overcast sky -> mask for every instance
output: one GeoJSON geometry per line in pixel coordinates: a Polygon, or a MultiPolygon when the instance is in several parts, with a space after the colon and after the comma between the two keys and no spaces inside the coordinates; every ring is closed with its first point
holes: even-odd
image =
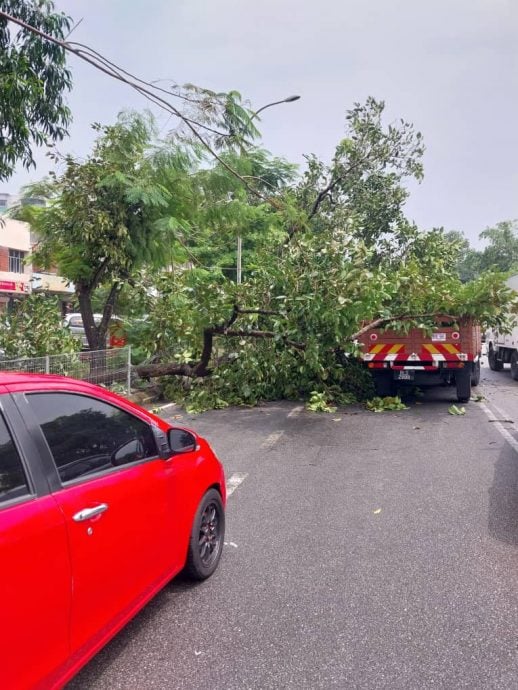
{"type": "MultiPolygon", "coordinates": [[[[73,34],[74,40],[87,43],[129,70],[147,79],[171,78],[180,83],[191,82],[220,91],[237,89],[257,108],[266,103],[299,93],[301,100],[266,110],[262,117],[263,146],[278,155],[302,164],[303,153],[314,153],[328,160],[344,131],[345,109],[370,95],[386,101],[388,118],[404,117],[424,134],[426,146],[424,183],[413,188],[406,214],[424,228],[439,226],[461,230],[473,241],[486,226],[518,215],[518,0],[56,0],[56,5],[82,22],[73,34]]],[[[85,154],[92,142],[91,122],[111,123],[122,108],[147,108],[147,101],[72,57],[70,64],[74,74],[74,90],[69,99],[74,118],[69,138],[60,149],[85,154]]],[[[17,174],[2,190],[16,192],[20,185],[43,176],[49,164],[40,156],[37,172],[17,174]]]]}

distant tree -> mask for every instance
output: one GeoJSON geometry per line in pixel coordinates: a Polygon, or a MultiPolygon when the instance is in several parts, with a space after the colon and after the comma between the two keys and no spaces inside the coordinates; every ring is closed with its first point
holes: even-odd
{"type": "Polygon", "coordinates": [[[482,271],[481,253],[471,247],[469,241],[462,232],[454,230],[445,232],[445,238],[451,242],[456,271],[463,283],[476,279],[482,271]]]}
{"type": "Polygon", "coordinates": [[[496,226],[485,229],[479,236],[479,238],[488,242],[487,246],[482,251],[480,255],[482,269],[494,268],[505,273],[518,267],[518,221],[514,220],[508,220],[497,223],[496,226]]]}
{"type": "Polygon", "coordinates": [[[518,221],[508,221],[498,222],[495,227],[489,227],[479,234],[479,239],[486,242],[486,247],[482,250],[476,250],[471,247],[469,242],[461,232],[455,231],[447,232],[446,236],[458,250],[458,257],[456,267],[457,272],[462,281],[465,282],[476,279],[482,272],[490,270],[498,271],[503,273],[518,272],[518,221]]]}
{"type": "MultiPolygon", "coordinates": [[[[32,146],[50,145],[64,138],[71,118],[70,111],[65,102],[64,95],[71,87],[71,75],[66,66],[65,50],[58,45],[43,40],[33,32],[10,24],[5,18],[0,17],[0,180],[9,179],[19,161],[26,169],[34,165],[32,146]]],[[[2,10],[58,39],[63,39],[71,27],[71,18],[54,10],[53,0],[2,0],[2,10]]]]}

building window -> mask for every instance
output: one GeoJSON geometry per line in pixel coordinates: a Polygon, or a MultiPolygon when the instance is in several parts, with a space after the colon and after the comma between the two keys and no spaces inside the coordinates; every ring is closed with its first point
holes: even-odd
{"type": "Polygon", "coordinates": [[[25,253],[19,250],[9,249],[9,272],[18,273],[24,273],[24,264],[23,262],[25,253]]]}

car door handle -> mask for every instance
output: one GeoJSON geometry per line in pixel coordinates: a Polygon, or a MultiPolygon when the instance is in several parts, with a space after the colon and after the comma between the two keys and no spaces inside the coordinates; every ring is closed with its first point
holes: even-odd
{"type": "Polygon", "coordinates": [[[85,508],[73,515],[73,520],[77,522],[85,521],[99,515],[104,512],[108,509],[108,505],[103,503],[97,506],[89,508],[85,508]]]}

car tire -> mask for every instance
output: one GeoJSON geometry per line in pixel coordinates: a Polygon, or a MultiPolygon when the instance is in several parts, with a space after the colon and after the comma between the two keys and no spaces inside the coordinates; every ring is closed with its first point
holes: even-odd
{"type": "Polygon", "coordinates": [[[518,353],[516,350],[512,353],[510,362],[511,366],[511,376],[513,380],[518,381],[518,353]]]}
{"type": "Polygon", "coordinates": [[[225,515],[221,496],[216,489],[210,489],[203,497],[196,512],[192,527],[185,573],[190,578],[196,580],[203,580],[211,576],[217,568],[223,548],[225,528],[225,515]]]}
{"type": "Polygon", "coordinates": [[[492,371],[501,371],[503,368],[503,362],[497,359],[496,352],[491,345],[488,352],[488,360],[489,366],[492,371]]]}
{"type": "Polygon", "coordinates": [[[465,367],[464,369],[460,370],[455,374],[456,382],[456,388],[457,398],[458,402],[465,403],[469,401],[471,397],[471,377],[472,373],[469,369],[465,367]]]}
{"type": "Polygon", "coordinates": [[[473,363],[473,367],[471,375],[471,385],[472,387],[476,387],[480,383],[481,371],[480,358],[478,361],[473,363]]]}

